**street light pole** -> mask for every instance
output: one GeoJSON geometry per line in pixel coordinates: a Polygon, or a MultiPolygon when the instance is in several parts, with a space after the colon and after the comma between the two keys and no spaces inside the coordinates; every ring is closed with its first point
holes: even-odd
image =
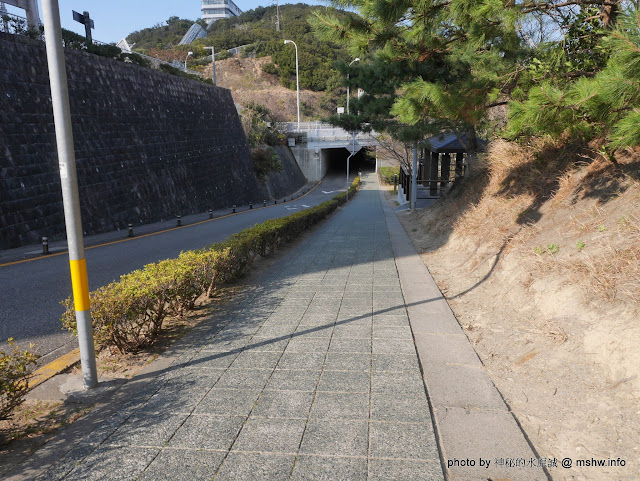
{"type": "Polygon", "coordinates": [[[210,46],[212,47],[204,47],[204,49],[208,49],[212,51],[212,72],[213,82],[214,86],[217,85],[216,78],[216,73],[215,54],[215,50],[214,46],[210,46]]]}
{"type": "Polygon", "coordinates": [[[187,60],[189,56],[193,55],[193,52],[188,52],[186,59],[185,57],[184,68],[186,72],[187,69],[187,60]]]}
{"type": "Polygon", "coordinates": [[[85,388],[95,388],[98,382],[90,307],[88,281],[83,241],[75,155],[70,110],[68,87],[63,49],[58,0],[42,0],[47,55],[56,137],[68,247],[71,276],[79,346],[80,350],[83,381],[85,388]]]}
{"type": "MultiPolygon", "coordinates": [[[[347,114],[349,114],[349,109],[350,91],[350,87],[348,82],[347,85],[347,114]]],[[[354,62],[359,61],[360,61],[360,58],[356,58],[349,64],[349,68],[354,62]]],[[[347,79],[349,82],[350,75],[348,72],[347,79]]]]}
{"type": "Polygon", "coordinates": [[[297,96],[297,126],[298,132],[300,129],[300,100],[299,81],[298,58],[298,50],[297,45],[294,41],[290,40],[284,40],[284,44],[292,43],[295,47],[296,59],[296,74],[297,96]]]}
{"type": "Polygon", "coordinates": [[[347,188],[346,193],[346,199],[348,202],[349,196],[349,186],[350,188],[349,179],[350,161],[351,157],[355,154],[355,134],[356,136],[355,129],[352,133],[352,150],[350,154],[347,158],[347,162],[346,183],[347,188]]]}

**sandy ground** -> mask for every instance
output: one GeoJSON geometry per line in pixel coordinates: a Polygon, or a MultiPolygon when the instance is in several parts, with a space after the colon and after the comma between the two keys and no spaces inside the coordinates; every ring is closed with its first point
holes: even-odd
{"type": "Polygon", "coordinates": [[[560,172],[548,196],[539,196],[534,189],[523,189],[519,176],[529,168],[529,159],[505,161],[504,150],[512,147],[500,145],[446,201],[440,200],[434,206],[414,213],[400,213],[400,219],[489,373],[541,457],[573,460],[571,469],[551,469],[554,481],[640,480],[640,284],[640,223],[636,215],[640,202],[637,156],[626,160],[620,169],[611,169],[606,165],[572,166],[560,172]],[[575,466],[580,461],[605,460],[605,466],[575,466]]]}

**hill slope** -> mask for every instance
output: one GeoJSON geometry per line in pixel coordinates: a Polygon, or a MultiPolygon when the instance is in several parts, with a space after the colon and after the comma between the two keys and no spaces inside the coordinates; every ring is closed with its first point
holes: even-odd
{"type": "MultiPolygon", "coordinates": [[[[279,121],[295,121],[297,117],[297,108],[296,91],[284,87],[280,84],[277,76],[264,72],[262,67],[271,61],[271,57],[261,58],[231,58],[216,62],[216,71],[217,85],[231,90],[235,103],[245,106],[250,103],[257,103],[266,106],[272,113],[275,119],[279,121]]],[[[317,120],[335,112],[335,103],[321,92],[315,92],[303,89],[300,94],[301,108],[301,120],[317,120]]],[[[212,78],[212,65],[207,65],[204,70],[205,77],[212,78]]]]}
{"type": "Polygon", "coordinates": [[[524,147],[495,140],[486,157],[460,186],[432,207],[400,218],[494,381],[542,457],[601,458],[626,458],[626,467],[556,469],[551,472],[556,480],[640,479],[640,468],[637,441],[640,423],[637,400],[640,395],[640,225],[640,152],[621,154],[619,167],[601,159],[585,163],[589,151],[559,142],[524,147]]]}

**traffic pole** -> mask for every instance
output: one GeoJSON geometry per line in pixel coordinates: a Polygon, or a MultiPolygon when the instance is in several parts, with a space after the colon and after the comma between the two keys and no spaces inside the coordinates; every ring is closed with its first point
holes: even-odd
{"type": "Polygon", "coordinates": [[[88,281],[83,242],[77,177],[67,80],[62,38],[58,0],[42,0],[43,16],[45,30],[47,58],[49,71],[56,137],[68,246],[71,276],[84,387],[93,389],[98,383],[94,344],[90,310],[88,281]]]}
{"type": "Polygon", "coordinates": [[[417,142],[414,142],[413,151],[412,173],[411,182],[410,210],[416,210],[417,194],[417,179],[418,157],[418,151],[417,142]]]}

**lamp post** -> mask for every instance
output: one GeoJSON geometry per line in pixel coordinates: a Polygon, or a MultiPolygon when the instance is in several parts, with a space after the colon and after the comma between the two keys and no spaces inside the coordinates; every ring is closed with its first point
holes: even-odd
{"type": "Polygon", "coordinates": [[[214,46],[210,46],[212,47],[204,47],[204,49],[208,49],[212,51],[212,72],[213,82],[214,86],[217,85],[216,78],[216,73],[215,54],[215,50],[214,46]]]}
{"type": "MultiPolygon", "coordinates": [[[[349,114],[349,107],[350,91],[350,87],[348,83],[347,86],[347,114],[349,114]]],[[[350,61],[349,67],[355,62],[360,61],[360,58],[355,58],[351,63],[350,61]]],[[[347,79],[349,82],[350,75],[348,72],[347,79]]]]}
{"type": "Polygon", "coordinates": [[[193,55],[193,52],[188,52],[186,59],[185,57],[184,68],[186,72],[187,69],[187,60],[189,56],[193,55]]]}
{"type": "Polygon", "coordinates": [[[300,129],[300,100],[299,83],[298,60],[298,52],[297,45],[294,41],[290,40],[284,40],[284,44],[289,44],[289,43],[293,44],[295,48],[296,58],[296,74],[297,96],[297,126],[298,132],[300,129]]]}

